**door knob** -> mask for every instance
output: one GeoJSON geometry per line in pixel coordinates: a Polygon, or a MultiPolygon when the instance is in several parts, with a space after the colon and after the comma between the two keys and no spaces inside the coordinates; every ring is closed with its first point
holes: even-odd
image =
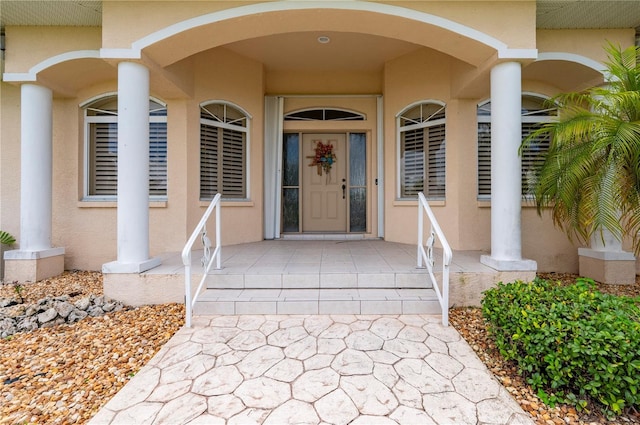
{"type": "Polygon", "coordinates": [[[346,199],[346,186],[344,183],[342,186],[343,195],[343,199],[346,199]]]}

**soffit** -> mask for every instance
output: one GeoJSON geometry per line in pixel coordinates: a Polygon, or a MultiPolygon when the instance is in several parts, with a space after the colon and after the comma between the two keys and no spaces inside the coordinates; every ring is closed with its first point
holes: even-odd
{"type": "MultiPolygon", "coordinates": [[[[640,28],[640,0],[537,0],[537,27],[542,29],[613,28],[640,28]]],[[[9,25],[30,25],[101,26],[103,0],[1,0],[0,5],[0,30],[9,25]]]]}
{"type": "Polygon", "coordinates": [[[57,1],[45,0],[0,0],[0,30],[7,26],[88,26],[99,27],[102,23],[102,0],[61,0],[57,1]]]}
{"type": "Polygon", "coordinates": [[[628,0],[624,1],[612,0],[537,0],[537,28],[542,29],[603,29],[626,28],[640,28],[640,0],[628,0]]]}

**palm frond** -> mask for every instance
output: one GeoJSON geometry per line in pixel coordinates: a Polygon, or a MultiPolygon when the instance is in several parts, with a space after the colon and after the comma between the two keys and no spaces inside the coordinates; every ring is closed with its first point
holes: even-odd
{"type": "Polygon", "coordinates": [[[16,241],[14,237],[12,235],[5,231],[0,230],[0,244],[5,245],[13,245],[16,241]]]}
{"type": "Polygon", "coordinates": [[[634,240],[634,250],[640,254],[640,144],[640,48],[632,47],[624,50],[610,44],[607,50],[609,61],[607,67],[611,80],[609,84],[583,92],[562,93],[551,100],[559,107],[559,120],[542,126],[529,135],[522,143],[520,151],[527,148],[538,139],[545,136],[550,137],[549,148],[536,172],[535,181],[535,201],[539,215],[549,208],[555,225],[562,229],[571,239],[575,238],[587,244],[595,232],[607,229],[620,239],[630,235],[634,240]]]}

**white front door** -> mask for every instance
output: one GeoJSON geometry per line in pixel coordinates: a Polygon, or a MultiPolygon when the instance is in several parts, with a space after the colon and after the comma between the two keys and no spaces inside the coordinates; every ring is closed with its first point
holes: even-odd
{"type": "Polygon", "coordinates": [[[346,134],[304,134],[302,139],[302,156],[303,160],[302,181],[302,232],[347,232],[347,226],[347,163],[346,134]]]}

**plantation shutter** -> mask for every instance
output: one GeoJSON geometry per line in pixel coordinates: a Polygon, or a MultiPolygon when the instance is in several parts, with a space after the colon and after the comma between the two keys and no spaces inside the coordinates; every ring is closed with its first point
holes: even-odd
{"type": "Polygon", "coordinates": [[[248,117],[243,111],[225,103],[214,102],[201,105],[200,125],[201,133],[200,172],[200,200],[210,200],[219,192],[224,198],[242,199],[248,197],[247,183],[248,117]]]}
{"type": "MultiPolygon", "coordinates": [[[[549,150],[549,137],[543,137],[535,140],[521,152],[521,158],[522,196],[532,196],[534,193],[536,171],[544,159],[542,154],[549,150]]],[[[488,199],[491,195],[491,125],[488,123],[478,123],[478,198],[488,199]]],[[[541,127],[541,123],[528,122],[523,122],[522,125],[521,141],[527,137],[534,131],[541,127]]]]}
{"type": "Polygon", "coordinates": [[[149,192],[150,196],[166,196],[167,192],[167,126],[166,122],[151,122],[149,132],[149,192]]]}
{"type": "Polygon", "coordinates": [[[409,130],[402,132],[401,141],[401,150],[403,154],[402,160],[401,179],[402,183],[401,192],[401,197],[417,197],[418,193],[424,190],[424,137],[425,129],[420,128],[413,130],[409,130]]]}
{"type": "Polygon", "coordinates": [[[445,195],[445,125],[443,123],[429,127],[428,126],[425,130],[428,135],[428,156],[427,187],[425,191],[425,195],[430,198],[440,198],[444,199],[445,195]]]}
{"type": "Polygon", "coordinates": [[[223,129],[222,164],[222,187],[220,190],[224,197],[231,198],[245,198],[245,133],[228,129],[223,129]]]}
{"type": "MultiPolygon", "coordinates": [[[[549,150],[549,136],[543,137],[538,137],[529,144],[521,153],[522,167],[522,192],[523,196],[533,196],[535,188],[537,171],[544,160],[543,154],[549,150]]],[[[523,140],[536,130],[540,128],[542,124],[538,123],[528,123],[522,122],[522,136],[523,140]]]]}
{"type": "Polygon", "coordinates": [[[113,196],[117,194],[117,123],[101,122],[90,123],[89,129],[90,133],[90,145],[92,151],[90,157],[89,193],[93,195],[109,196],[113,196]]]}
{"type": "MultiPolygon", "coordinates": [[[[478,199],[490,199],[491,193],[491,103],[487,102],[478,106],[477,110],[478,128],[478,199]]],[[[534,94],[522,94],[521,123],[521,141],[526,138],[545,123],[554,121],[558,115],[557,107],[544,98],[534,94]]],[[[536,181],[537,169],[544,160],[544,154],[548,151],[550,140],[548,136],[542,136],[535,140],[532,140],[520,154],[521,162],[521,175],[522,183],[521,192],[524,197],[534,196],[536,181]]]]}
{"type": "Polygon", "coordinates": [[[212,199],[218,191],[218,127],[201,123],[200,183],[200,199],[212,199]]]}
{"type": "MultiPolygon", "coordinates": [[[[118,139],[118,105],[116,96],[105,96],[85,106],[85,122],[88,140],[86,142],[87,150],[86,155],[87,177],[85,189],[85,196],[108,200],[115,199],[117,195],[118,139]]],[[[167,191],[167,111],[166,106],[149,99],[149,196],[166,197],[167,191]]]]}
{"type": "Polygon", "coordinates": [[[479,123],[478,126],[478,198],[488,199],[491,195],[491,125],[488,123],[479,123]]]}

